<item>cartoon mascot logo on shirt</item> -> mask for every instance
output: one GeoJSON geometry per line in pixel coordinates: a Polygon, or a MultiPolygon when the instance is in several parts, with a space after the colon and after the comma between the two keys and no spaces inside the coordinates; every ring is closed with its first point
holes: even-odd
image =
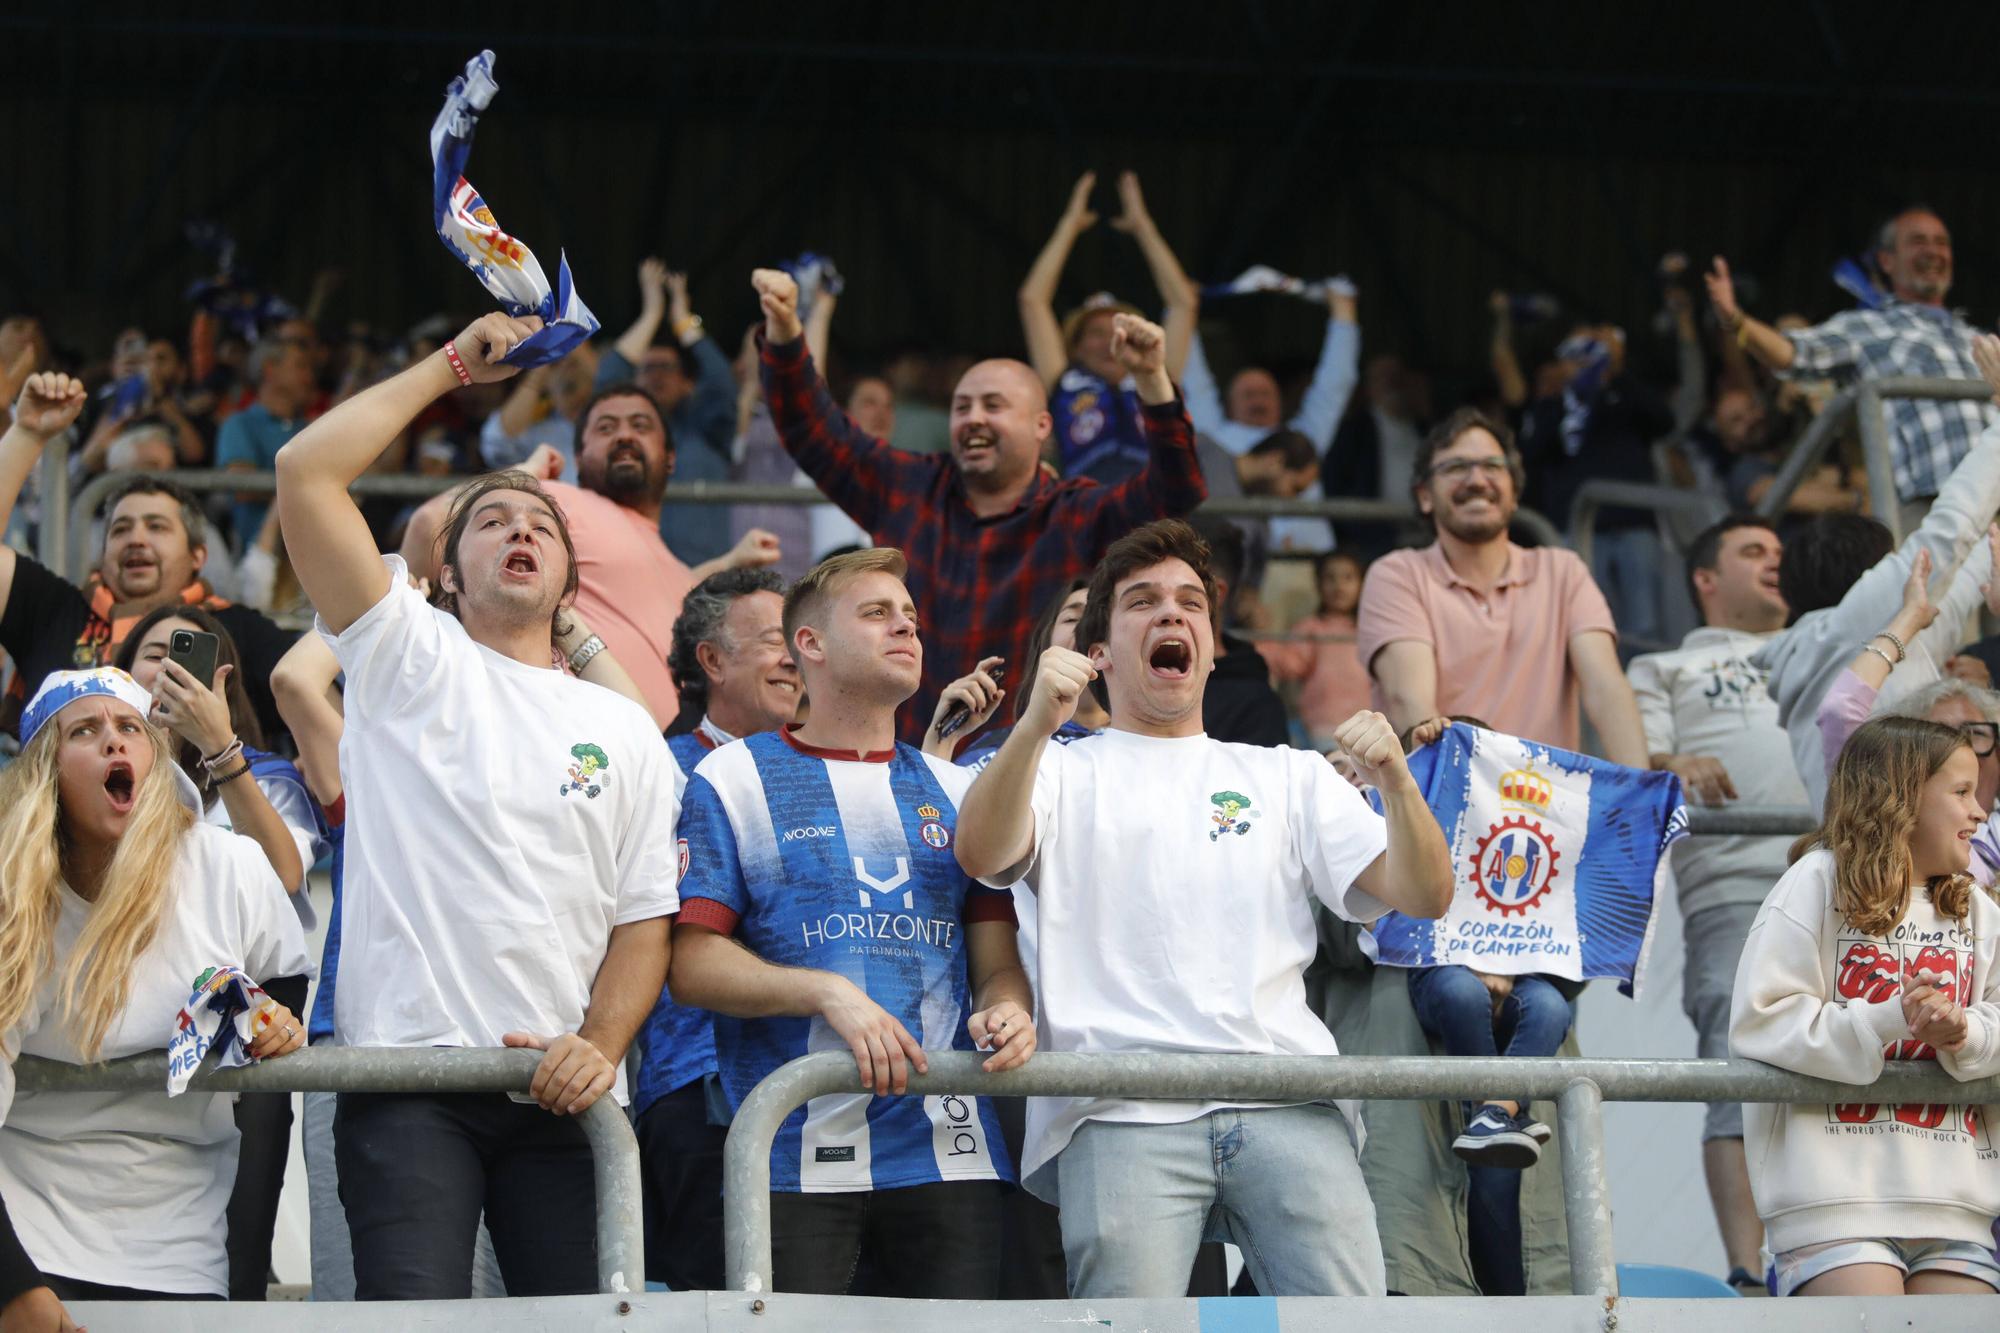
{"type": "Polygon", "coordinates": [[[1210,802],[1218,808],[1210,817],[1214,826],[1208,833],[1211,843],[1229,834],[1246,835],[1251,829],[1251,821],[1260,816],[1262,812],[1250,808],[1253,804],[1251,798],[1234,791],[1226,790],[1212,794],[1210,802]]]}
{"type": "Polygon", "coordinates": [[[605,773],[610,765],[608,757],[599,746],[589,743],[579,743],[571,747],[570,751],[573,761],[567,768],[568,780],[559,787],[559,795],[566,796],[574,791],[581,791],[590,799],[594,799],[609,785],[605,773]]]}
{"type": "MultiPolygon", "coordinates": [[[[1503,817],[1480,839],[1472,859],[1470,879],[1477,896],[1489,910],[1506,915],[1525,914],[1541,900],[1555,880],[1561,853],[1539,819],[1520,815],[1503,817]]],[[[1544,776],[1530,768],[1505,771],[1498,782],[1502,809],[1516,809],[1546,816],[1554,800],[1553,784],[1544,776]]]]}

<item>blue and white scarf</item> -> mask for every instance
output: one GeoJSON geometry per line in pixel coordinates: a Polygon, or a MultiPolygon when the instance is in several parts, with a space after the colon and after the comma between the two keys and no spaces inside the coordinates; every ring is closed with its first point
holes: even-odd
{"type": "Polygon", "coordinates": [[[1492,975],[1547,974],[1575,981],[1615,977],[1633,994],[1641,983],[1659,889],[1666,876],[1665,850],[1687,832],[1678,779],[1670,773],[1638,770],[1455,722],[1438,741],[1410,755],[1410,768],[1450,846],[1457,893],[1447,915],[1436,921],[1389,913],[1374,924],[1362,945],[1381,965],[1407,968],[1461,964],[1492,975]]]}
{"type": "Polygon", "coordinates": [[[1276,292],[1323,304],[1330,295],[1355,296],[1358,292],[1356,285],[1344,274],[1312,282],[1282,273],[1266,265],[1253,265],[1235,278],[1224,282],[1203,286],[1203,297],[1223,297],[1266,292],[1276,292]]]}
{"type": "Polygon", "coordinates": [[[494,54],[488,49],[467,63],[464,75],[452,81],[430,135],[434,166],[434,221],[440,239],[513,317],[539,316],[545,326],[503,358],[508,364],[526,368],[557,361],[600,328],[599,322],[575,291],[565,253],[560,258],[557,282],[552,289],[536,257],[523,241],[502,231],[487,203],[463,175],[476,123],[499,88],[493,74],[494,54]]]}

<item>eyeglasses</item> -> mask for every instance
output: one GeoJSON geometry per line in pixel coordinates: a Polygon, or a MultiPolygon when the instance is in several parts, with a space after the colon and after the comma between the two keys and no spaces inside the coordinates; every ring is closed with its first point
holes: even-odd
{"type": "Polygon", "coordinates": [[[1496,479],[1510,471],[1509,459],[1502,457],[1488,457],[1476,459],[1453,459],[1435,464],[1430,468],[1429,475],[1455,482],[1465,479],[1476,469],[1487,479],[1496,479]]]}
{"type": "Polygon", "coordinates": [[[2000,725],[1992,722],[1961,723],[1958,728],[1967,740],[1976,757],[1985,757],[1993,754],[2000,743],[2000,725]]]}

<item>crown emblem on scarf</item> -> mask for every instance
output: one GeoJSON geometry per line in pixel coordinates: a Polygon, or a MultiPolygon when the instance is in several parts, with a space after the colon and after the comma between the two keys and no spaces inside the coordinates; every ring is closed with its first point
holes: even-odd
{"type": "Polygon", "coordinates": [[[1553,801],[1553,783],[1530,767],[1505,771],[1499,779],[1499,789],[1502,805],[1545,813],[1553,801]]]}

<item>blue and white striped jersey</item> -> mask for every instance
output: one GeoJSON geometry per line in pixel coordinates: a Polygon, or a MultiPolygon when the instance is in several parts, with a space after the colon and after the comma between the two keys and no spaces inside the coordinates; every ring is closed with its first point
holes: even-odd
{"type": "MultiPolygon", "coordinates": [[[[811,749],[784,733],[763,733],[719,748],[702,761],[688,782],[680,823],[684,860],[682,923],[724,930],[770,963],[832,971],[855,983],[930,1050],[971,1050],[966,925],[976,921],[1015,919],[1011,894],[977,885],[962,872],[951,849],[958,801],[971,784],[968,773],[905,744],[869,756],[811,749]]],[[[1015,1179],[992,1109],[975,1097],[878,1097],[845,1094],[814,1099],[787,1119],[773,1146],[772,1189],[809,1192],[852,1192],[962,1179],[1015,1179]]],[[[846,1042],[820,1017],[740,1020],[718,1015],[714,1024],[721,1083],[733,1110],[756,1083],[786,1061],[816,1050],[849,1050],[846,1042]]]]}
{"type": "MultiPolygon", "coordinates": [[[[714,1015],[706,1010],[674,1003],[668,988],[663,988],[660,998],[635,1038],[639,1059],[632,1090],[632,1110],[635,1115],[643,1114],[655,1101],[687,1084],[717,1072],[713,1024],[714,1015]]],[[[698,730],[668,737],[667,745],[677,764],[671,807],[672,816],[677,820],[687,776],[712,749],[714,744],[698,730]]]]}

